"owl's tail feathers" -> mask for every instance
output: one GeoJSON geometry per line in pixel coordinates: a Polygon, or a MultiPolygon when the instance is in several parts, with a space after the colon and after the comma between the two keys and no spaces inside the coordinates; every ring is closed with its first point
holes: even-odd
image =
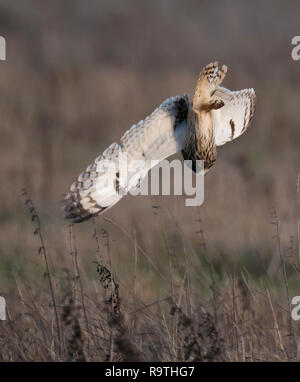
{"type": "Polygon", "coordinates": [[[198,79],[194,96],[193,101],[193,107],[198,109],[205,105],[209,104],[214,93],[225,77],[227,72],[227,66],[223,65],[220,69],[218,66],[218,62],[216,61],[211,63],[204,67],[200,74],[198,79]]]}

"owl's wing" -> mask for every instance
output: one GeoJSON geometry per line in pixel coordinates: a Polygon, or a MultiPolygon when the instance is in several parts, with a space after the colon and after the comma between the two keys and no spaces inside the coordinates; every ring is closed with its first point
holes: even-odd
{"type": "Polygon", "coordinates": [[[214,94],[214,99],[221,99],[224,103],[223,107],[214,111],[214,117],[215,139],[216,145],[220,146],[238,137],[244,133],[250,124],[253,117],[255,104],[255,91],[252,89],[246,89],[238,91],[231,91],[222,87],[219,87],[214,94]]]}
{"type": "Polygon", "coordinates": [[[64,197],[62,204],[62,210],[65,218],[73,222],[80,222],[98,214],[111,207],[119,201],[125,193],[139,185],[153,164],[151,161],[160,161],[172,155],[181,150],[183,141],[186,131],[186,122],[189,105],[189,98],[185,95],[168,98],[148,117],[132,127],[122,136],[120,144],[114,143],[107,149],[79,176],[78,180],[72,184],[70,191],[64,197]],[[136,170],[129,174],[126,183],[120,175],[122,166],[126,163],[130,166],[133,160],[142,160],[143,165],[137,166],[136,170]]]}

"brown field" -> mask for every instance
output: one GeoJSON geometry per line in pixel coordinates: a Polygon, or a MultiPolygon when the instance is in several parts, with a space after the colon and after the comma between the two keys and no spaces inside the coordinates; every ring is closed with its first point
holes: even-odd
{"type": "Polygon", "coordinates": [[[122,0],[104,1],[16,1],[0,0],[0,35],[6,38],[8,60],[0,62],[0,169],[2,176],[0,191],[0,293],[7,301],[7,321],[0,321],[0,360],[7,361],[143,361],[300,361],[300,321],[291,320],[291,298],[300,294],[300,151],[299,101],[300,63],[291,59],[291,38],[299,34],[299,2],[265,1],[155,1],[147,2],[122,0]],[[58,203],[75,178],[111,143],[118,140],[124,131],[150,113],[166,98],[174,94],[193,93],[198,73],[204,65],[216,59],[230,67],[223,86],[233,89],[253,87],[257,95],[256,113],[250,129],[238,140],[219,148],[217,162],[205,178],[205,203],[199,208],[185,207],[183,198],[172,196],[126,197],[104,215],[86,223],[70,226],[62,220],[58,203]]]}

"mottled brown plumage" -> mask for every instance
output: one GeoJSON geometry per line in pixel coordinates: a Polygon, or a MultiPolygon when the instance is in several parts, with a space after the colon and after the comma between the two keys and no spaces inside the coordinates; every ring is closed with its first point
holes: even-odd
{"type": "Polygon", "coordinates": [[[216,88],[220,85],[226,74],[228,68],[224,65],[221,69],[218,69],[218,63],[214,62],[206,66],[200,74],[197,84],[192,104],[188,111],[187,126],[187,131],[183,145],[182,154],[184,159],[193,161],[192,167],[193,171],[197,171],[196,166],[196,160],[204,160],[204,170],[206,173],[216,160],[216,152],[217,154],[214,132],[214,118],[213,111],[224,106],[224,102],[221,100],[213,98],[216,88]]]}

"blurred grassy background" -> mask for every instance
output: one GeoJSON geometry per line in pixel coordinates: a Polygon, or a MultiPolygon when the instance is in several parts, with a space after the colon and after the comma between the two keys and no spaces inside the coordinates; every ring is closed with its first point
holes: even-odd
{"type": "MultiPolygon", "coordinates": [[[[83,169],[111,143],[118,140],[124,131],[151,112],[166,98],[173,95],[193,92],[198,73],[204,65],[214,60],[227,64],[230,69],[223,85],[231,89],[253,87],[257,94],[257,108],[251,128],[240,139],[219,149],[217,163],[205,178],[205,203],[198,209],[185,207],[181,197],[126,197],[104,216],[117,223],[117,227],[101,217],[97,219],[97,228],[109,231],[113,268],[119,278],[132,280],[134,239],[130,241],[122,229],[134,238],[158,267],[167,266],[166,239],[174,253],[181,259],[185,251],[197,257],[204,255],[218,267],[247,265],[254,276],[266,270],[275,275],[279,264],[278,246],[274,238],[275,228],[271,223],[274,207],[280,220],[280,237],[283,253],[295,259],[297,255],[297,229],[296,182],[299,171],[299,152],[300,142],[299,109],[300,63],[291,59],[291,38],[299,33],[300,3],[296,0],[285,2],[274,0],[244,2],[238,1],[184,1],[71,0],[44,2],[29,0],[20,2],[0,0],[0,34],[7,39],[7,61],[0,62],[0,166],[2,177],[0,193],[0,293],[7,294],[15,274],[35,278],[43,274],[30,219],[20,195],[24,186],[34,201],[40,215],[48,249],[55,269],[60,269],[69,250],[68,228],[61,218],[58,204],[62,195],[83,169]],[[162,206],[159,210],[151,208],[153,204],[162,206]],[[186,251],[186,242],[192,243],[186,251]]],[[[91,242],[92,224],[88,222],[75,227],[80,260],[90,278],[94,277],[95,244],[91,242]]],[[[139,290],[146,300],[160,294],[153,266],[145,259],[138,276],[139,290]]]]}

